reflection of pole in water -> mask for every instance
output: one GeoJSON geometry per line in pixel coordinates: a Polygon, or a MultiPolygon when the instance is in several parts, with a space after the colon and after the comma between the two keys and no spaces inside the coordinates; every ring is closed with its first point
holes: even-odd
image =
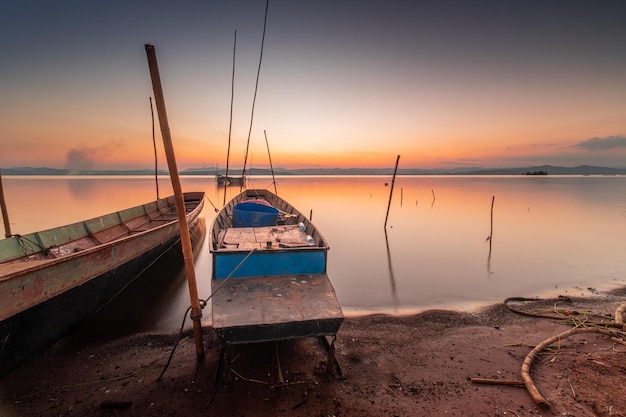
{"type": "Polygon", "coordinates": [[[491,269],[490,264],[492,249],[493,224],[493,213],[495,196],[492,196],[492,198],[490,220],[491,227],[490,228],[490,234],[487,238],[486,240],[489,241],[489,247],[488,258],[487,263],[488,273],[491,273],[491,269]]]}
{"type": "Polygon", "coordinates": [[[433,199],[431,203],[431,209],[433,208],[436,198],[435,199],[435,194],[433,189],[431,189],[431,194],[432,192],[433,199]]]}
{"type": "Polygon", "coordinates": [[[392,263],[390,250],[387,233],[386,227],[384,231],[385,232],[386,250],[387,248],[388,265],[389,273],[391,288],[393,301],[395,306],[397,307],[398,301],[396,289],[395,280],[392,263]]]}

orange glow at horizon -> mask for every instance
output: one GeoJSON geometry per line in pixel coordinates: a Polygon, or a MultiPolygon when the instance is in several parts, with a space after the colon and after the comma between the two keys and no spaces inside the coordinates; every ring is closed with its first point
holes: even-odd
{"type": "MultiPolygon", "coordinates": [[[[225,167],[229,132],[232,140],[229,167],[242,168],[247,138],[251,131],[247,167],[270,167],[264,135],[266,129],[274,168],[393,168],[397,154],[402,168],[511,167],[549,165],[626,166],[626,85],[625,56],[617,39],[626,38],[623,3],[542,2],[540,20],[535,5],[520,1],[505,8],[458,0],[452,8],[438,3],[400,2],[392,6],[366,2],[357,6],[338,1],[329,9],[310,3],[278,4],[270,9],[261,70],[258,74],[265,8],[262,2],[241,7],[231,2],[187,2],[175,11],[165,3],[129,7],[121,3],[90,2],[79,8],[37,0],[37,17],[27,2],[15,2],[0,15],[0,25],[13,36],[3,39],[3,64],[0,69],[0,167],[34,166],[81,169],[150,169],[154,166],[149,97],[153,95],[143,44],[155,44],[178,169],[225,167]],[[233,31],[237,28],[236,63],[233,67],[233,31]],[[154,25],[172,18],[171,25],[154,25]]],[[[158,120],[155,116],[159,169],[167,169],[158,120]]]]}

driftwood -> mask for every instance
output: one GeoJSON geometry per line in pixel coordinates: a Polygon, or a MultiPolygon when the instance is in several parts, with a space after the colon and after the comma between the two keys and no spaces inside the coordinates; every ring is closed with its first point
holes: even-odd
{"type": "Polygon", "coordinates": [[[477,383],[493,385],[500,385],[519,386],[523,386],[525,385],[524,381],[510,380],[487,379],[483,378],[478,378],[472,377],[471,380],[472,383],[477,383]]]}
{"type": "Polygon", "coordinates": [[[626,315],[626,303],[621,305],[617,308],[617,309],[615,313],[615,322],[619,324],[622,324],[625,331],[626,331],[625,317],[626,315]]]}
{"type": "MultiPolygon", "coordinates": [[[[622,331],[608,329],[599,327],[576,327],[547,339],[536,346],[526,357],[523,363],[521,373],[522,378],[527,389],[536,404],[544,408],[550,408],[550,405],[537,388],[530,375],[530,368],[536,356],[543,350],[550,345],[556,342],[566,338],[574,334],[585,333],[599,333],[614,337],[618,335],[624,335],[622,331]]],[[[615,314],[615,322],[619,324],[624,324],[624,313],[626,309],[626,304],[622,304],[617,310],[615,314]]]]}

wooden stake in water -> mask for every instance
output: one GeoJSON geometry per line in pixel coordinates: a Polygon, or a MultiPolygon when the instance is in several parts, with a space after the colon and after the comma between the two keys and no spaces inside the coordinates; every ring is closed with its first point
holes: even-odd
{"type": "Polygon", "coordinates": [[[389,212],[392,199],[392,197],[397,170],[400,158],[400,155],[397,155],[397,158],[394,170],[390,192],[390,195],[388,205],[385,222],[384,224],[384,228],[386,228],[388,217],[389,212]]]}
{"type": "Polygon", "coordinates": [[[0,207],[4,224],[5,233],[5,237],[7,238],[11,237],[10,223],[8,216],[8,211],[6,205],[4,194],[2,182],[1,169],[0,171],[0,207]]]}
{"type": "Polygon", "coordinates": [[[489,239],[490,243],[490,247],[491,249],[491,245],[493,233],[493,212],[494,206],[495,196],[492,196],[491,210],[490,217],[490,225],[491,223],[489,239]]]}
{"type": "Polygon", "coordinates": [[[490,220],[491,223],[490,234],[487,238],[489,242],[489,250],[487,264],[488,271],[490,274],[491,270],[490,267],[490,263],[492,251],[492,246],[493,226],[493,212],[494,206],[495,196],[492,196],[490,220]]]}
{"type": "Polygon", "coordinates": [[[193,324],[197,359],[204,358],[204,348],[202,340],[201,317],[202,317],[195,274],[193,254],[184,200],[168,123],[164,97],[161,84],[154,45],[146,44],[145,46],[155,99],[168,166],[175,197],[183,255],[189,289],[191,308],[191,317],[193,324]]]}

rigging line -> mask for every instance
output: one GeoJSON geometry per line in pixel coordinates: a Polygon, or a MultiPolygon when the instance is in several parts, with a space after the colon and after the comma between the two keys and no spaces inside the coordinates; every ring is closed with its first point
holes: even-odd
{"type": "Polygon", "coordinates": [[[219,212],[219,210],[205,194],[204,198],[210,203],[213,208],[214,208],[215,212],[219,212]]]}
{"type": "Polygon", "coordinates": [[[151,267],[158,261],[176,245],[180,242],[180,237],[179,237],[159,255],[154,259],[140,271],[129,281],[128,281],[126,285],[117,292],[116,293],[113,298],[117,297],[120,294],[130,285],[137,279],[147,270],[151,267]]]}
{"type": "MultiPolygon", "coordinates": [[[[246,147],[246,151],[244,157],[244,163],[242,171],[242,179],[245,178],[246,165],[248,156],[250,140],[253,122],[254,116],[254,112],[259,80],[263,54],[265,36],[267,24],[267,19],[269,4],[269,0],[266,0],[266,6],[264,20],[264,25],[262,37],[259,63],[257,72],[255,89],[252,106],[251,116],[249,129],[246,147]]],[[[241,191],[243,188],[243,180],[240,189],[241,191]]]]}
{"type": "Polygon", "coordinates": [[[49,248],[44,247],[37,242],[30,239],[22,235],[18,234],[14,234],[9,237],[16,237],[19,245],[23,252],[25,256],[29,256],[29,255],[37,252],[27,253],[27,249],[25,243],[26,242],[30,243],[33,246],[39,249],[42,254],[47,255],[48,251],[51,247],[49,248]]]}
{"type": "MultiPolygon", "coordinates": [[[[229,159],[231,143],[232,124],[233,114],[234,92],[235,70],[236,50],[237,32],[235,29],[234,37],[233,60],[232,70],[231,87],[230,117],[229,126],[228,143],[226,164],[225,179],[224,196],[223,201],[223,205],[227,204],[226,203],[227,186],[229,170],[229,159]]],[[[219,170],[218,173],[219,176],[219,170]]]]}
{"type": "Polygon", "coordinates": [[[206,305],[210,299],[214,296],[233,275],[246,261],[253,253],[257,251],[258,248],[253,248],[241,261],[220,284],[211,294],[209,297],[204,300],[202,300],[204,303],[206,305]]]}
{"type": "MultiPolygon", "coordinates": [[[[184,337],[184,328],[187,316],[191,310],[191,306],[189,306],[184,314],[179,333],[179,338],[174,346],[171,351],[167,361],[161,373],[157,379],[157,381],[161,380],[163,376],[168,368],[175,352],[180,343],[188,337],[184,337]]],[[[216,289],[212,292],[210,296],[204,300],[200,300],[201,309],[204,309],[208,303],[209,300],[220,290],[227,280],[231,278],[232,276],[243,264],[258,248],[253,248],[235,268],[231,272],[216,289]]]]}

